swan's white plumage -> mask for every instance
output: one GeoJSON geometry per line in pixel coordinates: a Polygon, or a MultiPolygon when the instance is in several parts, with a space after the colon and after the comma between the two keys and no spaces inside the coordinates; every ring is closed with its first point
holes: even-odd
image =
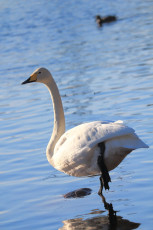
{"type": "Polygon", "coordinates": [[[109,171],[117,167],[126,156],[128,154],[133,150],[139,148],[148,148],[148,146],[142,141],[138,137],[133,129],[128,127],[124,125],[122,121],[110,122],[104,122],[98,121],[82,124],[71,129],[65,132],[65,122],[63,108],[61,98],[56,84],[52,76],[48,70],[44,68],[38,68],[23,84],[36,81],[40,82],[45,84],[50,92],[53,103],[54,113],[54,125],[53,132],[46,151],[48,161],[57,169],[70,175],[77,176],[88,176],[97,175],[101,173],[97,163],[98,156],[101,154],[98,144],[104,141],[105,145],[104,159],[108,170],[109,171]]]}
{"type": "Polygon", "coordinates": [[[52,159],[52,163],[56,169],[64,172],[74,176],[88,176],[100,174],[100,171],[97,165],[97,159],[100,152],[98,145],[98,143],[105,142],[106,148],[105,155],[105,159],[106,165],[109,171],[115,168],[124,158],[128,153],[135,149],[140,148],[145,148],[148,146],[138,138],[133,129],[126,126],[122,123],[114,122],[107,122],[96,121],[88,123],[82,124],[71,129],[64,133],[59,140],[56,145],[54,150],[54,154],[52,159]]]}

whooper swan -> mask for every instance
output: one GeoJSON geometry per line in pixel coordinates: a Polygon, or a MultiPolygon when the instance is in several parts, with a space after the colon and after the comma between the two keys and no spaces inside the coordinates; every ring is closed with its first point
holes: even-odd
{"type": "Polygon", "coordinates": [[[65,132],[65,120],[63,108],[61,98],[56,84],[51,74],[47,69],[43,68],[39,68],[34,71],[28,79],[21,84],[24,84],[34,82],[44,83],[47,87],[51,95],[52,100],[53,104],[54,114],[54,123],[53,132],[50,140],[48,144],[46,152],[49,163],[55,168],[60,171],[70,175],[78,177],[100,175],[100,188],[98,193],[102,194],[103,185],[107,189],[109,189],[109,184],[108,184],[111,180],[108,171],[110,171],[117,167],[127,155],[134,150],[140,148],[148,148],[148,146],[136,135],[134,130],[129,127],[124,125],[122,121],[110,122],[106,122],[96,121],[82,124],[75,127],[65,132]]]}

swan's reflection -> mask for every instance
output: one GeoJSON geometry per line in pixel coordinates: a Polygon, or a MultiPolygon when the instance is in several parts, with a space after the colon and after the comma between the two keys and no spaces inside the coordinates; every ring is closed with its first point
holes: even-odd
{"type": "MultiPolygon", "coordinates": [[[[116,216],[116,211],[114,211],[112,203],[108,203],[103,195],[100,195],[105,209],[108,210],[108,216],[103,216],[104,211],[99,210],[95,210],[90,213],[85,215],[84,214],[82,218],[77,218],[63,221],[64,226],[58,230],[76,230],[80,229],[93,230],[102,230],[100,229],[109,230],[130,230],[138,228],[140,224],[138,223],[131,222],[128,220],[124,219],[120,216],[116,216]],[[93,216],[92,218],[87,218],[88,215],[93,216]]],[[[81,188],[83,189],[76,190],[71,192],[64,195],[65,198],[80,198],[88,195],[91,193],[91,189],[85,188],[81,188]]]]}
{"type": "MultiPolygon", "coordinates": [[[[117,221],[116,216],[116,211],[114,211],[113,206],[112,204],[107,202],[105,198],[102,194],[99,194],[99,195],[102,199],[102,201],[106,210],[108,210],[108,215],[110,223],[111,224],[114,226],[115,226],[117,221]]],[[[64,198],[80,198],[90,195],[92,190],[88,188],[80,188],[82,189],[78,189],[68,193],[64,195],[64,198]]]]}
{"type": "Polygon", "coordinates": [[[120,216],[117,216],[117,221],[116,225],[112,225],[109,220],[107,216],[104,216],[102,215],[103,211],[97,210],[96,210],[92,212],[87,215],[95,215],[91,218],[86,218],[88,219],[81,218],[77,218],[63,221],[63,227],[62,227],[58,230],[76,230],[80,229],[93,230],[103,230],[101,229],[108,230],[130,230],[138,228],[140,224],[138,223],[131,222],[128,220],[124,219],[120,216]]]}

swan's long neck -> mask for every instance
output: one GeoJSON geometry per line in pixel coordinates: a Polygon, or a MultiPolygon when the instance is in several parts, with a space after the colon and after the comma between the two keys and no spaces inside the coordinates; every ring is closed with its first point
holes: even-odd
{"type": "Polygon", "coordinates": [[[51,159],[54,153],[54,149],[57,142],[62,135],[65,131],[65,119],[64,114],[63,107],[61,99],[59,92],[59,91],[55,82],[53,78],[51,76],[50,81],[47,82],[46,85],[51,95],[52,100],[53,104],[54,116],[54,125],[52,135],[47,147],[47,158],[50,163],[51,161],[51,159]]]}

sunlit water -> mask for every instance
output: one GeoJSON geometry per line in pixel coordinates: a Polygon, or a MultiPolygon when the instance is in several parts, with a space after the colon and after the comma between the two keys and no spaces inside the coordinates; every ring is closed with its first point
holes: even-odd
{"type": "Polygon", "coordinates": [[[140,149],[134,152],[125,159],[119,167],[111,172],[112,182],[110,186],[110,191],[104,193],[107,201],[113,203],[114,208],[117,212],[118,220],[117,228],[124,229],[152,229],[153,221],[153,157],[152,153],[153,135],[153,1],[97,1],[53,1],[41,0],[37,1],[1,0],[0,5],[1,24],[0,37],[0,48],[1,52],[0,59],[1,66],[0,71],[0,97],[1,101],[0,112],[1,129],[0,134],[1,139],[0,150],[0,229],[89,229],[100,229],[104,227],[109,230],[108,213],[97,193],[99,186],[99,177],[81,178],[74,178],[57,171],[47,162],[45,153],[47,144],[50,137],[53,125],[53,111],[48,91],[42,84],[33,84],[21,86],[21,82],[27,78],[39,66],[47,67],[52,73],[58,85],[61,94],[65,112],[67,129],[86,121],[99,120],[123,120],[128,125],[134,128],[139,136],[149,145],[150,149],[140,149]],[[64,199],[63,194],[82,187],[92,188],[92,193],[84,198],[70,199],[64,199]],[[108,15],[115,14],[118,18],[117,22],[98,28],[94,18],[96,14],[108,15]]]}

